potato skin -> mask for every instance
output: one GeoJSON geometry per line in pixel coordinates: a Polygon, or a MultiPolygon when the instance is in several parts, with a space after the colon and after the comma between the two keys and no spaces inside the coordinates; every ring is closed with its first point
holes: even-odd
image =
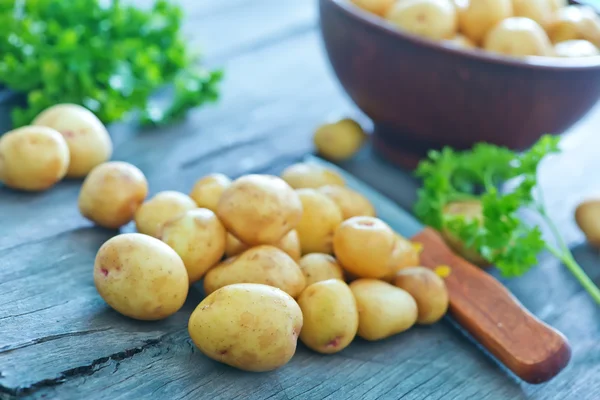
{"type": "Polygon", "coordinates": [[[111,229],[116,229],[130,222],[134,217],[136,211],[145,199],[148,193],[148,183],[143,173],[135,166],[125,162],[116,161],[101,164],[93,169],[85,179],[81,187],[78,200],[79,210],[83,216],[100,226],[111,229]]]}
{"type": "Polygon", "coordinates": [[[260,245],[252,248],[235,257],[226,260],[209,270],[204,279],[204,288],[207,295],[220,288],[235,283],[258,283],[276,287],[284,291],[295,298],[302,292],[306,285],[305,277],[296,262],[285,252],[273,246],[267,245],[260,245]]]}
{"type": "Polygon", "coordinates": [[[440,40],[453,37],[457,31],[457,11],[453,3],[449,0],[404,0],[396,2],[384,17],[401,30],[434,40],[440,40]]]}
{"type": "Polygon", "coordinates": [[[123,315],[140,320],[157,320],[165,318],[177,312],[185,302],[189,287],[187,273],[183,262],[176,252],[167,245],[159,240],[149,236],[137,233],[128,233],[113,237],[103,244],[97,253],[94,266],[94,281],[98,292],[108,305],[123,315]]]}
{"type": "Polygon", "coordinates": [[[353,3],[364,10],[380,16],[384,16],[392,6],[396,0],[352,0],[353,3]]]}
{"type": "Polygon", "coordinates": [[[332,279],[337,279],[344,280],[344,276],[342,268],[337,262],[335,258],[328,254],[320,253],[310,253],[302,257],[299,262],[299,265],[306,279],[306,287],[317,282],[332,279]]]}
{"type": "Polygon", "coordinates": [[[600,55],[600,50],[590,42],[586,40],[568,40],[557,43],[554,47],[554,52],[557,57],[587,57],[600,55]]]}
{"type": "Polygon", "coordinates": [[[338,226],[342,223],[343,219],[341,211],[334,201],[325,195],[314,189],[305,188],[296,190],[302,204],[303,212],[299,223],[296,228],[299,236],[302,252],[304,254],[317,252],[331,254],[333,251],[333,235],[338,226]]]}
{"type": "Polygon", "coordinates": [[[135,212],[134,218],[138,232],[149,235],[154,237],[158,237],[164,224],[170,220],[178,217],[190,210],[197,208],[196,203],[188,196],[180,192],[172,191],[162,191],[153,196],[152,198],[144,202],[135,212]]]}
{"type": "Polygon", "coordinates": [[[10,188],[28,191],[40,191],[48,189],[62,179],[66,174],[69,163],[69,149],[66,142],[59,132],[51,128],[34,126],[25,126],[8,132],[0,137],[0,181],[10,188]]]}
{"type": "Polygon", "coordinates": [[[304,325],[300,334],[300,339],[306,346],[319,353],[330,354],[341,351],[349,345],[356,335],[358,328],[358,313],[355,299],[350,289],[346,283],[337,279],[331,279],[317,282],[307,287],[298,298],[298,302],[304,317],[304,325]]]}
{"type": "Polygon", "coordinates": [[[226,175],[218,173],[214,173],[205,176],[198,180],[193,187],[190,193],[190,197],[195,201],[200,208],[206,208],[216,213],[218,203],[223,192],[231,185],[232,181],[226,175]]]}
{"type": "Polygon", "coordinates": [[[499,22],[514,15],[513,12],[512,0],[470,0],[466,6],[459,9],[459,29],[463,34],[476,43],[481,43],[489,30],[499,22]]]}
{"type": "Polygon", "coordinates": [[[281,174],[281,178],[289,184],[293,189],[310,188],[318,188],[322,186],[334,184],[333,185],[345,186],[345,182],[342,176],[336,172],[314,163],[297,163],[286,168],[281,174]]]}
{"type": "Polygon", "coordinates": [[[553,6],[551,0],[512,0],[513,6],[514,16],[525,17],[533,20],[543,27],[547,26],[551,20],[553,15],[553,6]]]}
{"type": "Polygon", "coordinates": [[[336,122],[325,124],[317,128],[312,139],[319,154],[327,159],[335,161],[342,161],[350,158],[360,150],[367,137],[361,126],[354,120],[347,118],[336,122]]]}
{"type": "Polygon", "coordinates": [[[589,244],[594,247],[600,247],[600,200],[596,199],[591,199],[584,201],[578,205],[575,211],[575,219],[577,224],[585,236],[589,244]]]}
{"type": "Polygon", "coordinates": [[[396,272],[407,267],[412,267],[420,265],[420,254],[414,247],[413,243],[398,234],[396,234],[395,242],[391,257],[389,278],[393,278],[396,272]]]}
{"type": "Polygon", "coordinates": [[[189,210],[184,214],[164,224],[159,238],[175,250],[182,259],[187,270],[190,284],[200,280],[209,269],[217,264],[224,256],[227,232],[213,211],[203,208],[189,210]]]}
{"type": "Polygon", "coordinates": [[[485,50],[516,57],[529,56],[549,56],[553,55],[553,49],[549,38],[541,26],[536,22],[531,19],[523,17],[512,17],[504,20],[492,28],[486,35],[483,46],[485,50]]]}
{"type": "Polygon", "coordinates": [[[366,340],[373,341],[383,339],[407,330],[415,324],[418,315],[417,304],[409,293],[390,284],[376,279],[359,279],[352,282],[349,286],[356,300],[359,317],[358,335],[366,340]]]}
{"type": "MultiPolygon", "coordinates": [[[[296,230],[292,230],[277,242],[272,245],[284,251],[295,261],[299,261],[301,254],[300,242],[296,230]]],[[[250,247],[240,241],[234,236],[228,232],[227,237],[225,254],[228,258],[239,254],[249,249],[250,247]]]]}
{"type": "Polygon", "coordinates": [[[212,359],[242,370],[260,372],[273,370],[286,364],[295,354],[298,336],[303,326],[303,316],[298,304],[286,293],[276,288],[260,284],[245,283],[226,286],[207,296],[196,308],[189,319],[188,328],[191,339],[201,352],[212,359]]]}
{"type": "Polygon", "coordinates": [[[252,174],[243,176],[234,181],[223,193],[217,207],[217,215],[230,233],[243,242],[251,246],[263,244],[275,243],[281,239],[298,224],[302,215],[302,205],[296,192],[283,180],[275,176],[252,174]]]}
{"type": "Polygon", "coordinates": [[[318,191],[324,194],[336,203],[342,213],[342,218],[345,220],[357,216],[376,216],[376,212],[373,206],[368,199],[361,194],[349,188],[336,185],[327,185],[319,188],[318,191]]]}
{"type": "Polygon", "coordinates": [[[446,314],[449,303],[449,298],[446,286],[443,279],[434,272],[424,267],[417,266],[400,270],[396,275],[394,279],[394,285],[408,292],[415,300],[417,304],[418,312],[417,322],[420,324],[432,324],[438,321],[446,314]]]}

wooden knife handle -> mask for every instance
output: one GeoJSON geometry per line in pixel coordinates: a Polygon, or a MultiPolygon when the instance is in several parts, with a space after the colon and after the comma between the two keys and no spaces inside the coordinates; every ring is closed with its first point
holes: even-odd
{"type": "Polygon", "coordinates": [[[570,346],[565,336],[540,320],[523,307],[519,302],[503,285],[490,275],[453,253],[438,233],[434,229],[426,228],[410,240],[423,244],[421,262],[425,267],[434,268],[440,265],[447,265],[451,267],[451,273],[445,280],[449,292],[450,304],[449,311],[456,321],[502,363],[520,378],[529,383],[541,383],[549,380],[558,374],[569,362],[571,355],[570,346]]]}

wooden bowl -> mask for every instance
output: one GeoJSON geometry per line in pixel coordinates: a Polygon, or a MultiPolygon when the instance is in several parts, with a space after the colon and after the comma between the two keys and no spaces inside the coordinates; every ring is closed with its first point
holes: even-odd
{"type": "Polygon", "coordinates": [[[329,60],[338,79],[348,94],[363,112],[372,119],[375,127],[373,139],[375,149],[385,158],[399,165],[410,168],[414,167],[427,151],[448,145],[458,149],[464,149],[482,141],[506,146],[513,149],[526,149],[545,133],[561,134],[590,111],[600,96],[600,56],[574,59],[538,57],[525,60],[501,56],[481,50],[463,50],[401,32],[381,18],[363,11],[347,0],[319,0],[321,33],[329,60]]]}

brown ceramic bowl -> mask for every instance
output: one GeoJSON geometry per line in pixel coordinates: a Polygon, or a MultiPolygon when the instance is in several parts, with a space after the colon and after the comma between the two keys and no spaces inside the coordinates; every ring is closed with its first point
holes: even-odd
{"type": "Polygon", "coordinates": [[[413,168],[428,150],[448,145],[458,149],[468,148],[481,141],[507,146],[513,149],[524,149],[531,145],[544,133],[560,134],[570,127],[590,110],[600,97],[600,56],[577,59],[569,59],[540,57],[526,60],[505,57],[480,50],[463,50],[400,32],[381,18],[363,11],[347,0],[320,0],[320,27],[326,51],[334,71],[345,90],[362,111],[373,120],[375,129],[373,139],[376,150],[387,159],[399,165],[413,168]]]}

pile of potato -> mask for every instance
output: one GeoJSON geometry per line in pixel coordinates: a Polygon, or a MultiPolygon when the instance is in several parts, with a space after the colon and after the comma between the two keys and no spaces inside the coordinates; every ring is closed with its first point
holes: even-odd
{"type": "Polygon", "coordinates": [[[567,0],[351,0],[354,4],[371,13],[381,16],[399,29],[410,33],[463,48],[480,49],[515,57],[534,56],[565,57],[583,57],[600,55],[600,18],[593,8],[586,6],[568,5],[567,0]]]}

